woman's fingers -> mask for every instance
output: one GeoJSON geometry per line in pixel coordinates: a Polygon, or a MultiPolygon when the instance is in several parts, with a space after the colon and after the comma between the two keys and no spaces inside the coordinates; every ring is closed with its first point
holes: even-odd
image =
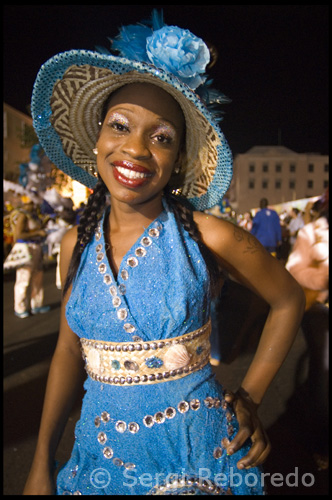
{"type": "Polygon", "coordinates": [[[237,465],[239,469],[256,467],[264,463],[269,454],[271,450],[271,446],[269,441],[265,433],[260,435],[256,442],[255,439],[256,432],[252,437],[253,441],[254,440],[250,449],[247,454],[242,459],[237,462],[237,465]]]}
{"type": "Polygon", "coordinates": [[[229,392],[227,392],[224,396],[227,402],[232,403],[235,414],[239,424],[239,429],[236,435],[227,447],[227,453],[231,455],[237,452],[245,443],[250,438],[252,442],[251,447],[247,454],[237,463],[238,468],[248,468],[260,465],[265,461],[271,449],[271,445],[263,427],[257,416],[256,407],[244,399],[229,392]]]}
{"type": "Polygon", "coordinates": [[[234,393],[228,390],[227,389],[224,393],[224,399],[225,399],[227,403],[232,404],[234,401],[236,397],[234,393]]]}

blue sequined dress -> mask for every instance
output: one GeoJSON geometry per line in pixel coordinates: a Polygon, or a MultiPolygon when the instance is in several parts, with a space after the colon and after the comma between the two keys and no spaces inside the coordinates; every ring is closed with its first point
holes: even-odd
{"type": "MultiPolygon", "coordinates": [[[[259,468],[243,471],[238,470],[235,463],[248,451],[247,446],[233,456],[227,456],[224,446],[227,439],[232,439],[237,431],[238,425],[234,415],[223,399],[223,388],[216,380],[208,362],[204,367],[174,381],[171,376],[155,383],[138,383],[122,384],[119,376],[116,384],[104,383],[102,378],[88,376],[84,386],[86,391],[79,420],[76,425],[74,446],[70,459],[61,469],[57,478],[57,494],[111,495],[124,494],[262,494],[259,468]]],[[[162,361],[154,353],[153,346],[197,330],[208,322],[210,313],[209,281],[206,267],[198,246],[176,220],[173,213],[164,200],[164,211],[150,225],[123,258],[117,278],[114,277],[106,256],[102,221],[93,239],[83,253],[79,270],[66,310],[69,325],[80,338],[93,341],[119,343],[144,341],[150,348],[146,353],[147,366],[158,364],[158,369],[163,373],[162,361]]],[[[119,362],[108,353],[113,372],[121,368],[119,362]]],[[[135,377],[135,362],[131,361],[127,371],[135,377]]]]}

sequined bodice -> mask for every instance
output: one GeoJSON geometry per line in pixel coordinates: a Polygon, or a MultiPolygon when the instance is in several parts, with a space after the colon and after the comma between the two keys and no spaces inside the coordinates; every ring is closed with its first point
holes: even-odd
{"type": "Polygon", "coordinates": [[[144,231],[124,257],[116,279],[113,274],[106,255],[103,228],[104,215],[91,242],[83,253],[80,266],[66,310],[68,323],[76,334],[82,337],[104,341],[123,342],[134,340],[155,340],[183,335],[199,328],[208,321],[209,313],[209,284],[207,270],[199,248],[182,226],[178,224],[173,213],[164,201],[164,210],[144,231]]]}
{"type": "MultiPolygon", "coordinates": [[[[234,415],[224,399],[223,388],[216,380],[208,359],[210,324],[206,325],[210,314],[208,273],[198,246],[175,218],[173,213],[164,202],[164,210],[144,231],[122,260],[117,278],[113,274],[106,255],[102,221],[93,239],[84,252],[66,311],[69,325],[80,336],[88,375],[84,385],[85,391],[80,418],[75,427],[75,444],[71,458],[57,476],[58,494],[156,494],[175,493],[174,484],[168,489],[163,479],[173,474],[184,474],[183,493],[224,494],[229,492],[229,479],[232,468],[242,474],[247,473],[236,468],[236,461],[249,451],[246,447],[229,457],[224,450],[231,436],[237,432],[238,425],[234,415]],[[211,488],[194,488],[201,470],[209,471],[213,480],[217,473],[226,476],[225,486],[220,487],[213,483],[211,488]],[[150,484],[139,482],[148,473],[153,479],[150,484]],[[97,470],[99,474],[97,485],[93,478],[97,470]]],[[[239,494],[247,494],[248,487],[239,487],[239,494]]],[[[255,494],[261,490],[253,488],[255,494]]]]}

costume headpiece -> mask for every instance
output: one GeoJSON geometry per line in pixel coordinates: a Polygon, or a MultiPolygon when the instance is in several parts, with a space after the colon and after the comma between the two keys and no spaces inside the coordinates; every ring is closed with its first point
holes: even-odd
{"type": "Polygon", "coordinates": [[[93,152],[97,140],[102,107],[109,95],[117,89],[129,83],[151,83],[165,90],[179,103],[186,121],[186,139],[185,156],[178,185],[174,186],[197,210],[204,210],[220,202],[232,179],[232,156],[226,140],[218,125],[219,120],[209,106],[216,102],[221,103],[227,99],[210,88],[205,71],[211,57],[207,45],[189,31],[175,26],[168,26],[163,23],[162,16],[154,11],[151,22],[123,27],[110,48],[119,51],[120,57],[103,49],[98,52],[83,50],[73,50],[55,55],[41,67],[34,84],[31,108],[33,123],[41,145],[54,164],[74,179],[93,189],[97,180],[96,158],[93,152]]]}

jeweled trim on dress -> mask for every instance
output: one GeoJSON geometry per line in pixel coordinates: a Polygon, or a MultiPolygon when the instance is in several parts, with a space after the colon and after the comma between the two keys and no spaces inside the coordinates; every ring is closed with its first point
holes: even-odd
{"type": "Polygon", "coordinates": [[[173,475],[169,475],[168,479],[159,483],[150,490],[146,495],[195,495],[199,494],[218,495],[232,495],[232,491],[229,487],[226,489],[213,482],[211,479],[203,479],[199,476],[184,474],[181,475],[175,474],[173,475]]]}
{"type": "MultiPolygon", "coordinates": [[[[112,301],[113,305],[117,310],[117,316],[119,320],[126,321],[128,315],[128,311],[121,299],[117,294],[124,296],[126,293],[126,285],[122,283],[117,286],[111,282],[113,282],[112,276],[106,272],[107,270],[107,265],[103,259],[107,259],[106,252],[101,242],[96,247],[96,263],[98,266],[98,271],[103,277],[103,281],[109,288],[109,292],[113,298],[112,301]]],[[[151,247],[153,239],[158,239],[163,226],[161,225],[157,219],[154,223],[156,227],[151,227],[148,231],[148,236],[143,236],[140,241],[141,246],[137,247],[135,251],[135,255],[130,255],[126,260],[126,264],[129,269],[123,268],[120,273],[121,280],[127,281],[130,277],[129,271],[139,265],[139,258],[144,258],[147,254],[146,248],[151,247]]],[[[126,333],[135,334],[136,328],[132,323],[127,322],[122,325],[126,333]]],[[[97,227],[95,233],[95,237],[96,241],[100,241],[102,234],[102,227],[100,222],[97,227]]],[[[135,337],[134,340],[142,340],[138,337],[135,337]]]]}
{"type": "MultiPolygon", "coordinates": [[[[169,406],[163,411],[158,411],[153,415],[145,415],[142,420],[145,427],[150,428],[157,424],[162,424],[169,420],[171,420],[178,414],[184,415],[191,410],[195,412],[204,407],[208,409],[217,409],[221,407],[226,411],[225,416],[227,423],[227,432],[228,436],[232,436],[234,429],[232,422],[234,415],[231,405],[224,399],[208,396],[204,400],[192,399],[189,401],[182,400],[174,407],[169,406]]],[[[115,421],[107,411],[103,411],[102,414],[94,418],[94,425],[99,430],[102,424],[107,424],[111,422],[115,423],[115,430],[121,434],[128,432],[135,434],[142,428],[138,422],[129,422],[128,424],[123,420],[119,420],[115,421]]],[[[104,444],[106,435],[102,430],[97,437],[98,441],[102,444],[104,444]]],[[[226,448],[230,441],[225,442],[221,444],[226,448]]],[[[216,447],[216,455],[218,455],[217,449],[216,447]]],[[[219,458],[219,456],[215,456],[215,458],[219,458]]]]}
{"type": "MultiPolygon", "coordinates": [[[[207,396],[204,400],[196,399],[192,399],[189,401],[181,400],[175,407],[169,406],[163,411],[158,411],[153,415],[145,415],[142,421],[145,427],[150,428],[156,425],[160,425],[172,420],[178,415],[184,418],[187,413],[191,411],[198,414],[204,406],[209,410],[223,408],[225,411],[224,417],[227,425],[227,436],[222,437],[220,441],[216,442],[216,446],[211,450],[211,454],[215,460],[220,460],[224,453],[230,442],[228,438],[234,433],[233,421],[235,415],[231,405],[223,398],[207,396]]],[[[128,469],[137,467],[133,462],[125,462],[118,457],[113,458],[117,452],[117,446],[118,440],[112,433],[113,427],[120,434],[129,433],[136,435],[141,429],[140,423],[134,422],[127,423],[123,420],[115,420],[108,411],[104,411],[94,419],[95,428],[99,430],[96,438],[101,446],[100,451],[104,458],[108,460],[112,458],[114,465],[128,469]]],[[[209,493],[221,494],[225,494],[224,490],[213,490],[209,493]]]]}
{"type": "Polygon", "coordinates": [[[182,336],[160,341],[115,343],[111,342],[98,341],[81,338],[82,355],[86,363],[85,368],[90,377],[97,381],[108,384],[130,385],[159,383],[184,377],[202,368],[208,363],[210,356],[210,345],[209,338],[211,330],[211,319],[203,327],[182,336]]]}

